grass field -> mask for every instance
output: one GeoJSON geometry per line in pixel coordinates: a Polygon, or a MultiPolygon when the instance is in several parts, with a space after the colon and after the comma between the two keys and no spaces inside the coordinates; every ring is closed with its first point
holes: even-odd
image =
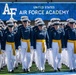
{"type": "MultiPolygon", "coordinates": [[[[33,63],[32,67],[31,68],[31,72],[30,70],[29,74],[32,73],[40,73],[37,69],[35,64],[33,63]]],[[[45,68],[45,72],[50,72],[50,73],[54,71],[53,68],[46,63],[45,68]]],[[[23,73],[22,68],[22,66],[20,64],[17,70],[16,68],[14,71],[14,73],[11,74],[15,74],[23,73]]],[[[0,71],[0,75],[9,75],[12,73],[8,73],[7,68],[8,67],[4,67],[3,70],[0,71]]],[[[64,72],[69,71],[68,67],[67,67],[64,65],[62,65],[61,71],[64,72]]]]}

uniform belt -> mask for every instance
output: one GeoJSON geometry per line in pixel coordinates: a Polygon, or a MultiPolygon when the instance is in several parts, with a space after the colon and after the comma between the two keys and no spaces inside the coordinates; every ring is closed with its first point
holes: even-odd
{"type": "Polygon", "coordinates": [[[26,42],[28,46],[27,51],[28,52],[30,52],[30,39],[24,40],[26,39],[21,39],[22,42],[26,42]]]}
{"type": "Polygon", "coordinates": [[[73,43],[74,43],[74,52],[76,55],[76,40],[68,40],[68,42],[73,43]]]}
{"type": "Polygon", "coordinates": [[[2,54],[2,51],[0,49],[0,54],[2,54]]]}
{"type": "Polygon", "coordinates": [[[13,42],[7,42],[5,43],[12,46],[13,54],[14,55],[16,55],[15,50],[15,43],[13,42]]]}
{"type": "Polygon", "coordinates": [[[63,52],[62,51],[61,40],[53,40],[53,42],[57,42],[59,46],[59,53],[63,52]]]}
{"type": "Polygon", "coordinates": [[[42,44],[42,51],[43,53],[46,52],[45,40],[36,40],[36,42],[41,42],[42,44]]]}

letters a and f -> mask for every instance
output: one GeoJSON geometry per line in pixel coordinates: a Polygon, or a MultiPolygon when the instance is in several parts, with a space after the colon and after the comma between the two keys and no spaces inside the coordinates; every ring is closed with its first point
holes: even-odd
{"type": "Polygon", "coordinates": [[[4,8],[4,12],[1,14],[6,15],[6,14],[10,15],[10,18],[13,18],[13,15],[16,15],[17,8],[9,8],[7,2],[4,8]]]}

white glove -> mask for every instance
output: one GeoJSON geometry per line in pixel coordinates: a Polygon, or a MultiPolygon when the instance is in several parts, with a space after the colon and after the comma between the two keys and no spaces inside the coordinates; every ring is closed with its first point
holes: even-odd
{"type": "Polygon", "coordinates": [[[47,49],[47,51],[51,50],[49,49],[51,48],[47,49]]]}
{"type": "Polygon", "coordinates": [[[21,50],[21,46],[18,46],[18,49],[21,50]]]}
{"type": "Polygon", "coordinates": [[[36,49],[33,50],[36,51],[36,49]]]}
{"type": "Polygon", "coordinates": [[[13,56],[13,60],[16,61],[16,56],[13,56]]]}
{"type": "Polygon", "coordinates": [[[18,46],[18,48],[21,48],[21,46],[18,46]]]}
{"type": "Polygon", "coordinates": [[[4,50],[0,50],[4,53],[6,51],[4,50]]]}
{"type": "Polygon", "coordinates": [[[31,51],[33,48],[33,46],[31,46],[31,51]]]}
{"type": "Polygon", "coordinates": [[[52,50],[52,48],[49,49],[52,50]]]}
{"type": "Polygon", "coordinates": [[[67,48],[62,48],[62,50],[67,50],[67,48]]]}

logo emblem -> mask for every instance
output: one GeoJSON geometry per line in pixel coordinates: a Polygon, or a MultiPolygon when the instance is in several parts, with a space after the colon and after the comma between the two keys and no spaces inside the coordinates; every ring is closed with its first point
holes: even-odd
{"type": "Polygon", "coordinates": [[[4,8],[4,12],[1,14],[6,15],[10,15],[10,18],[13,18],[13,15],[16,15],[17,8],[9,8],[8,4],[6,3],[4,8]]]}

